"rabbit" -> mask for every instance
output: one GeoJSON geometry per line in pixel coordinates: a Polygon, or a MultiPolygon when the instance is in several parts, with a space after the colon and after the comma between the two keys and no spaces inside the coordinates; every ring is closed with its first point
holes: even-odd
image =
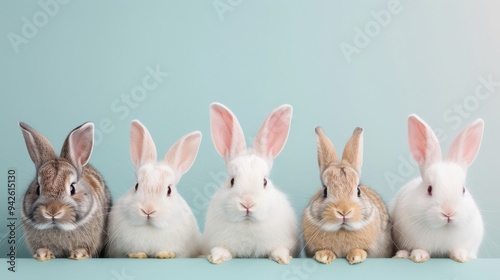
{"type": "Polygon", "coordinates": [[[253,144],[253,149],[247,149],[243,132],[238,121],[233,113],[221,103],[211,103],[210,108],[210,119],[211,133],[215,148],[225,161],[228,177],[210,201],[206,216],[205,228],[202,238],[203,253],[212,264],[219,264],[234,258],[257,258],[268,257],[280,264],[288,264],[292,257],[298,257],[299,247],[298,227],[295,214],[285,194],[275,187],[269,177],[274,158],[280,153],[284,146],[288,136],[292,114],[292,107],[288,105],[282,105],[271,112],[262,125],[253,144]]]}
{"type": "Polygon", "coordinates": [[[306,257],[312,257],[317,261],[324,264],[329,264],[337,258],[346,258],[349,264],[356,264],[365,261],[367,257],[391,257],[393,253],[393,245],[391,239],[391,225],[387,208],[379,196],[370,188],[360,183],[360,176],[363,158],[363,129],[358,127],[346,144],[340,163],[333,144],[324,133],[322,127],[316,127],[318,150],[318,162],[322,187],[313,197],[303,213],[302,226],[306,257]]]}
{"type": "Polygon", "coordinates": [[[190,169],[197,155],[202,136],[200,131],[191,132],[180,139],[169,149],[162,161],[157,162],[157,154],[155,145],[147,128],[137,120],[133,120],[131,124],[130,145],[130,156],[135,167],[136,183],[112,208],[109,220],[109,257],[145,258],[152,257],[162,259],[196,257],[199,253],[199,231],[196,219],[189,206],[177,191],[177,185],[182,175],[190,169]]]}
{"type": "Polygon", "coordinates": [[[45,261],[55,258],[68,258],[78,260],[99,256],[105,244],[107,219],[111,203],[110,193],[100,173],[88,164],[93,149],[94,133],[94,124],[89,122],[85,123],[71,131],[64,142],[61,154],[57,157],[53,147],[45,137],[22,121],[20,125],[29,154],[36,168],[36,176],[29,186],[23,198],[21,210],[21,215],[24,232],[28,247],[34,254],[34,258],[40,261],[45,261]]]}
{"type": "Polygon", "coordinates": [[[392,202],[390,212],[393,219],[393,237],[398,249],[395,258],[409,258],[415,262],[425,262],[431,257],[449,257],[458,262],[466,262],[470,259],[476,258],[477,252],[482,240],[484,228],[480,211],[466,187],[466,171],[475,159],[480,147],[484,128],[484,121],[479,119],[467,126],[454,140],[449,149],[446,159],[442,160],[441,148],[436,136],[428,124],[416,115],[410,115],[408,119],[408,140],[411,153],[419,166],[421,176],[409,182],[399,190],[392,202]]]}

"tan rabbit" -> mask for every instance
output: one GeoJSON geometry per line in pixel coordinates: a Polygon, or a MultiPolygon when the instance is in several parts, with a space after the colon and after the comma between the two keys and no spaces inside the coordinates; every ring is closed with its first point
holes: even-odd
{"type": "Polygon", "coordinates": [[[105,243],[107,217],[111,201],[109,192],[101,176],[94,168],[87,164],[92,152],[93,146],[94,124],[86,123],[74,129],[67,137],[62,149],[60,157],[57,157],[53,147],[45,137],[25,123],[20,124],[29,154],[36,167],[36,175],[25,193],[21,210],[24,233],[28,245],[37,260],[44,261],[55,258],[66,257],[78,260],[93,257],[98,257],[105,243]]]}
{"type": "Polygon", "coordinates": [[[347,143],[343,153],[342,159],[339,163],[336,151],[332,143],[326,136],[321,128],[317,126],[315,130],[317,135],[318,149],[318,160],[321,181],[323,186],[313,197],[304,212],[302,223],[305,246],[306,257],[314,257],[318,262],[326,264],[330,263],[338,257],[346,258],[350,264],[362,263],[367,257],[392,257],[393,249],[391,239],[391,231],[388,212],[384,203],[376,193],[368,187],[360,184],[360,176],[362,164],[363,144],[363,128],[356,128],[352,136],[347,143]]]}

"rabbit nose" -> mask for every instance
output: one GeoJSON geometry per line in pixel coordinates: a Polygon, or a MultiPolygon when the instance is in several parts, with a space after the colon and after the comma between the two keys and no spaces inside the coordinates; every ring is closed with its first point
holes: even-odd
{"type": "Polygon", "coordinates": [[[254,200],[253,200],[250,196],[246,195],[240,199],[240,205],[244,207],[245,209],[249,209],[253,207],[255,204],[254,200]]]}
{"type": "Polygon", "coordinates": [[[156,212],[156,210],[152,210],[148,209],[147,210],[141,209],[142,213],[147,216],[148,220],[150,217],[150,216],[156,212]]]}
{"type": "Polygon", "coordinates": [[[249,215],[250,213],[250,209],[256,204],[251,200],[243,200],[240,204],[246,211],[246,215],[249,215]]]}
{"type": "Polygon", "coordinates": [[[351,212],[351,210],[349,210],[346,212],[345,213],[342,211],[337,210],[335,214],[337,218],[341,218],[343,223],[345,223],[349,217],[348,217],[351,212]]]}
{"type": "Polygon", "coordinates": [[[59,205],[51,204],[49,204],[42,212],[45,218],[48,219],[55,220],[60,218],[63,216],[64,212],[59,205]]]}
{"type": "Polygon", "coordinates": [[[252,202],[240,202],[240,205],[244,207],[244,208],[248,210],[254,206],[256,204],[252,202]]]}
{"type": "Polygon", "coordinates": [[[443,212],[441,213],[446,220],[447,218],[447,223],[448,223],[452,222],[454,213],[452,212],[443,212]]]}

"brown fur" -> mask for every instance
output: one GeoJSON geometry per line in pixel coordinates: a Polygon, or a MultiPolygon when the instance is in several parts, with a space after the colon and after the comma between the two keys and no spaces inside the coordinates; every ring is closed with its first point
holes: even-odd
{"type": "MultiPolygon", "coordinates": [[[[61,186],[61,181],[65,181],[70,172],[71,167],[63,164],[67,169],[59,170],[53,169],[49,171],[47,170],[43,173],[52,173],[58,175],[55,184],[47,184],[48,187],[46,192],[50,193],[49,197],[55,199],[49,201],[46,205],[40,204],[35,211],[32,207],[37,198],[36,192],[37,184],[35,180],[25,194],[21,215],[23,219],[23,226],[24,232],[28,245],[34,253],[40,248],[46,248],[50,249],[56,258],[61,257],[69,257],[72,251],[81,248],[86,249],[91,257],[98,257],[103,247],[106,235],[106,231],[102,227],[107,224],[107,216],[110,205],[110,195],[107,188],[103,188],[104,182],[102,178],[95,169],[88,165],[83,168],[82,176],[84,181],[89,182],[88,186],[95,190],[95,195],[92,190],[74,198],[78,205],[85,202],[85,196],[97,196],[91,199],[101,198],[94,202],[102,205],[94,218],[85,225],[78,228],[72,231],[65,231],[55,228],[43,230],[36,229],[28,220],[37,221],[41,221],[45,220],[40,213],[47,208],[53,208],[64,209],[69,212],[63,219],[75,221],[76,215],[68,205],[59,202],[64,195],[64,191],[56,186],[61,186]]],[[[83,188],[79,184],[76,188],[83,188]]]]}
{"type": "Polygon", "coordinates": [[[91,165],[76,166],[72,163],[79,163],[69,156],[67,144],[67,139],[62,153],[65,157],[56,158],[51,145],[43,136],[27,125],[21,124],[30,155],[37,168],[37,174],[34,181],[30,185],[24,196],[21,212],[24,233],[28,246],[39,260],[45,260],[55,257],[68,257],[78,259],[89,257],[98,257],[105,243],[107,219],[111,201],[109,192],[101,175],[91,165]],[[52,219],[47,219],[47,215],[59,215],[58,223],[75,224],[86,218],[90,218],[87,222],[79,225],[74,230],[66,230],[56,227],[42,229],[34,227],[36,225],[50,223],[52,219]],[[70,186],[74,182],[75,193],[70,195],[70,186]],[[94,214],[90,214],[90,211],[95,204],[98,210],[94,214]],[[40,196],[36,193],[40,185],[40,196]]]}
{"type": "MultiPolygon", "coordinates": [[[[323,230],[311,222],[304,212],[302,223],[303,233],[305,241],[306,256],[310,257],[314,256],[315,252],[319,250],[326,249],[332,250],[337,257],[345,257],[351,250],[356,248],[366,250],[369,257],[388,257],[392,256],[392,245],[387,242],[390,237],[390,231],[389,216],[385,205],[378,195],[366,186],[360,186],[362,193],[366,195],[375,204],[378,209],[382,209],[379,217],[374,218],[384,223],[372,222],[361,230],[355,231],[350,231],[342,229],[335,232],[323,230]],[[382,252],[374,252],[372,249],[376,243],[386,243],[390,246],[382,252]]],[[[319,190],[312,199],[307,209],[316,201],[323,199],[323,190],[319,190]]],[[[332,219],[330,214],[335,206],[330,205],[325,208],[324,219],[332,219]]],[[[359,209],[357,205],[351,203],[341,202],[357,209],[359,209]]],[[[358,220],[360,217],[358,213],[354,219],[358,220]]]]}
{"type": "Polygon", "coordinates": [[[315,130],[318,136],[318,160],[323,184],[328,193],[327,198],[323,197],[323,189],[319,190],[313,197],[303,214],[302,225],[305,243],[305,249],[307,257],[313,257],[317,251],[330,250],[338,257],[346,257],[354,253],[362,255],[358,249],[366,251],[368,257],[391,257],[393,250],[390,236],[390,225],[388,212],[384,203],[376,193],[366,186],[359,185],[359,174],[362,163],[362,129],[358,128],[354,131],[353,135],[346,145],[341,162],[335,157],[336,153],[333,145],[319,127],[315,130]],[[350,230],[343,228],[333,231],[323,229],[317,225],[332,224],[338,224],[338,214],[346,215],[347,222],[359,222],[366,221],[371,215],[375,215],[372,221],[360,229],[350,230]],[[357,195],[358,186],[362,192],[359,198],[357,195]]]}

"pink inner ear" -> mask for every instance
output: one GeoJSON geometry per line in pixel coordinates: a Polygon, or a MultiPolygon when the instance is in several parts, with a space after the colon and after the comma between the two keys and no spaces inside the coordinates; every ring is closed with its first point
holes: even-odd
{"type": "Polygon", "coordinates": [[[454,140],[451,145],[447,155],[447,160],[453,161],[466,166],[470,166],[475,159],[479,151],[482,139],[483,132],[484,128],[484,122],[481,120],[477,120],[469,126],[462,131],[454,140]]]}
{"type": "Polygon", "coordinates": [[[141,165],[149,161],[156,161],[156,148],[151,136],[146,128],[139,122],[134,120],[131,124],[130,145],[130,153],[131,159],[136,169],[141,165]]]}
{"type": "Polygon", "coordinates": [[[169,165],[175,169],[179,176],[183,174],[189,170],[194,162],[200,145],[201,139],[201,132],[194,132],[187,135],[182,138],[172,146],[165,156],[164,161],[169,165]]]}
{"type": "Polygon", "coordinates": [[[414,158],[419,164],[421,168],[427,166],[440,160],[441,160],[441,149],[437,138],[431,128],[416,116],[413,115],[408,118],[408,138],[410,150],[414,158]]]}
{"type": "Polygon", "coordinates": [[[235,157],[244,150],[247,148],[241,128],[235,116],[226,108],[219,104],[212,104],[210,107],[210,121],[211,133],[215,148],[220,155],[225,158],[235,157]]]}
{"type": "Polygon", "coordinates": [[[93,125],[84,125],[84,127],[74,131],[71,135],[69,141],[69,153],[74,165],[81,166],[86,165],[90,158],[92,152],[93,146],[93,125]]]}
{"type": "Polygon", "coordinates": [[[410,122],[409,120],[409,127],[408,136],[410,149],[412,154],[414,158],[418,163],[422,163],[425,161],[427,146],[427,132],[425,126],[418,122],[413,120],[410,122]]]}
{"type": "Polygon", "coordinates": [[[286,142],[289,132],[292,113],[292,107],[288,105],[285,105],[280,107],[270,114],[260,129],[255,140],[254,145],[255,150],[264,157],[268,157],[275,158],[282,150],[286,142]]]}

